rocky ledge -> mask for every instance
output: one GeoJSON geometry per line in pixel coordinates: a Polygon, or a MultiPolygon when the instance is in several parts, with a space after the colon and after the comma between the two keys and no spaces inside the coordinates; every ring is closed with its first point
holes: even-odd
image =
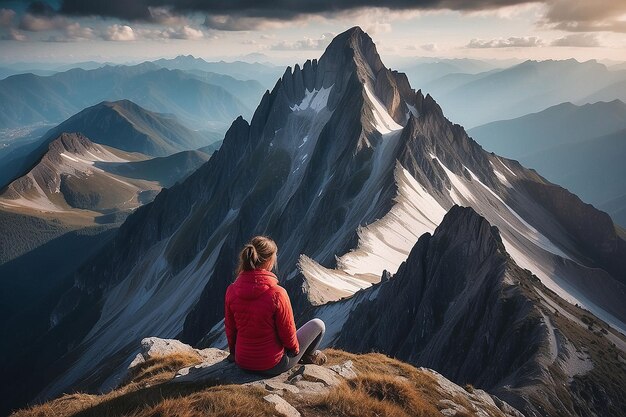
{"type": "Polygon", "coordinates": [[[216,348],[196,349],[177,340],[154,338],[142,339],[140,351],[134,358],[122,383],[112,391],[98,395],[86,394],[72,394],[14,413],[15,417],[52,415],[59,416],[123,415],[144,416],[166,415],[171,416],[212,415],[255,416],[394,416],[477,416],[481,417],[522,416],[520,412],[496,397],[470,386],[460,387],[433,370],[415,367],[380,354],[373,353],[358,355],[331,349],[325,351],[329,359],[325,366],[299,365],[279,376],[268,378],[240,370],[236,365],[227,361],[228,352],[216,348]]]}

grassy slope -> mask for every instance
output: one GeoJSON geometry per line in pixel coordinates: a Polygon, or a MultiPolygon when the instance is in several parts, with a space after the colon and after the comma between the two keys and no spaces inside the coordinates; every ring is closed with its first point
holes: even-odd
{"type": "MultiPolygon", "coordinates": [[[[234,385],[212,386],[200,384],[165,384],[180,368],[199,363],[202,359],[192,354],[176,354],[169,356],[151,359],[136,367],[125,383],[110,393],[99,395],[77,393],[69,394],[50,402],[15,412],[12,417],[75,416],[131,416],[135,417],[164,416],[190,417],[199,415],[208,416],[274,416],[277,411],[262,399],[269,392],[256,387],[234,385]]],[[[356,355],[336,350],[326,350],[330,365],[343,363],[351,359],[360,373],[355,379],[345,381],[329,391],[310,398],[302,398],[294,394],[285,393],[285,397],[304,417],[323,416],[363,417],[386,416],[408,417],[412,416],[441,417],[440,410],[448,407],[445,399],[471,408],[468,400],[456,394],[445,394],[430,372],[375,353],[356,355]]],[[[490,416],[501,416],[502,412],[495,407],[487,406],[482,410],[490,416]]],[[[478,415],[471,411],[465,414],[457,413],[458,417],[478,415]]],[[[465,388],[470,396],[473,388],[469,386],[465,388]]]]}

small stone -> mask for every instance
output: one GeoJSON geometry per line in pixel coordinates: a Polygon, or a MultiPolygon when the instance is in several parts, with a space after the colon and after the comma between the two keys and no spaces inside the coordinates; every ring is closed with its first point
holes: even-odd
{"type": "Polygon", "coordinates": [[[197,354],[196,350],[190,346],[175,339],[163,339],[156,337],[150,337],[148,338],[144,338],[141,342],[141,352],[144,359],[147,360],[156,356],[164,356],[179,353],[197,354]]]}
{"type": "Polygon", "coordinates": [[[274,404],[276,411],[281,415],[287,417],[300,417],[301,415],[294,407],[281,397],[275,394],[270,394],[262,398],[266,401],[273,404],[274,404]]]}
{"type": "Polygon", "coordinates": [[[228,352],[220,349],[212,348],[207,348],[200,350],[196,349],[196,352],[201,356],[203,364],[206,366],[209,364],[214,364],[219,362],[228,357],[228,352]]]}
{"type": "Polygon", "coordinates": [[[277,381],[271,380],[264,380],[264,388],[271,391],[288,391],[295,394],[299,393],[301,391],[296,386],[277,381]]]}
{"type": "Polygon", "coordinates": [[[138,353],[129,365],[128,368],[129,369],[130,369],[140,364],[141,363],[145,362],[145,360],[142,354],[140,353],[138,353]]]}
{"type": "Polygon", "coordinates": [[[440,410],[441,413],[447,416],[453,416],[459,413],[466,415],[470,413],[465,407],[450,400],[449,399],[439,400],[438,405],[439,405],[447,408],[440,410]]]}
{"type": "Polygon", "coordinates": [[[313,365],[305,365],[298,371],[302,376],[304,380],[314,382],[320,382],[327,386],[334,386],[338,385],[341,381],[337,378],[337,374],[333,371],[327,368],[321,366],[313,365]]]}
{"type": "Polygon", "coordinates": [[[356,378],[357,375],[354,369],[352,360],[349,360],[344,363],[340,365],[335,365],[330,367],[330,369],[337,373],[340,376],[346,379],[351,379],[356,378]]]}
{"type": "Polygon", "coordinates": [[[295,385],[300,390],[300,394],[304,396],[309,395],[315,395],[327,393],[330,389],[321,382],[313,382],[304,380],[301,380],[295,383],[295,385]]]}

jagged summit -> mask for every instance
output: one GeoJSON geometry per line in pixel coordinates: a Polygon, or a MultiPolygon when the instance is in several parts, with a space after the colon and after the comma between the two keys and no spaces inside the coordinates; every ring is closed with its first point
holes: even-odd
{"type": "Polygon", "coordinates": [[[363,77],[376,78],[377,74],[385,67],[381,60],[374,43],[370,36],[362,30],[358,25],[336,36],[329,45],[320,59],[320,62],[327,60],[332,61],[339,65],[344,64],[343,59],[350,59],[355,63],[358,69],[364,71],[359,75],[363,77]]]}
{"type": "Polygon", "coordinates": [[[64,132],[56,139],[49,144],[48,149],[48,155],[59,155],[64,152],[68,152],[78,154],[84,153],[94,147],[94,144],[85,136],[79,133],[70,133],[64,132]]]}

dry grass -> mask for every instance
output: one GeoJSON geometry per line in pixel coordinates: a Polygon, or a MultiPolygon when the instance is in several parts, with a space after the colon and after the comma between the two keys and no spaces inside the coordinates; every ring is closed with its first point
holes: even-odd
{"type": "Polygon", "coordinates": [[[415,380],[422,384],[431,388],[437,385],[436,380],[431,376],[408,364],[379,353],[354,354],[339,350],[333,349],[324,350],[328,359],[328,366],[341,364],[350,359],[359,371],[365,373],[384,374],[404,377],[415,380]]]}
{"type": "MultiPolygon", "coordinates": [[[[172,384],[164,383],[172,378],[177,369],[200,362],[200,356],[176,354],[152,359],[141,364],[133,369],[126,383],[110,393],[102,395],[73,394],[15,413],[13,417],[118,417],[184,417],[207,416],[258,417],[276,415],[274,407],[262,399],[268,392],[256,387],[234,385],[212,386],[205,384],[172,384]]],[[[286,394],[286,399],[306,417],[326,416],[341,417],[441,417],[438,405],[443,398],[452,399],[442,393],[435,377],[428,372],[380,354],[373,353],[360,355],[330,349],[325,351],[330,365],[343,363],[347,360],[352,360],[359,374],[355,379],[344,381],[329,392],[312,398],[303,399],[291,394],[286,394]]],[[[457,404],[465,405],[466,398],[454,399],[457,404]]]]}
{"type": "Polygon", "coordinates": [[[304,407],[304,415],[328,415],[340,417],[363,417],[388,416],[407,417],[412,416],[422,417],[441,416],[437,407],[418,388],[414,382],[399,376],[368,373],[363,374],[352,380],[344,382],[329,393],[312,401],[304,407]]]}
{"type": "Polygon", "coordinates": [[[202,359],[200,355],[195,353],[178,353],[170,355],[152,358],[134,367],[129,374],[127,382],[122,384],[133,383],[147,386],[156,384],[171,379],[178,370],[201,363],[202,359]]]}
{"type": "Polygon", "coordinates": [[[79,393],[77,394],[70,394],[43,404],[30,407],[26,409],[20,410],[13,414],[12,417],[56,417],[71,416],[83,410],[91,407],[99,403],[99,396],[79,393]]]}
{"type": "MultiPolygon", "coordinates": [[[[152,358],[147,361],[136,366],[130,373],[128,379],[115,390],[103,395],[93,395],[81,393],[67,394],[59,398],[40,405],[36,405],[26,409],[20,410],[11,416],[16,417],[61,417],[79,415],[83,412],[89,414],[89,410],[99,409],[102,404],[110,404],[123,403],[128,400],[128,404],[137,402],[130,399],[144,397],[147,402],[153,397],[163,398],[158,389],[144,389],[161,383],[170,380],[179,369],[200,363],[202,358],[198,355],[186,354],[174,354],[165,356],[152,358]]],[[[140,405],[141,400],[136,404],[140,405]]]]}
{"type": "Polygon", "coordinates": [[[193,417],[200,416],[223,417],[252,417],[271,416],[275,414],[274,407],[262,399],[267,393],[259,388],[245,387],[230,385],[210,388],[187,396],[166,399],[154,406],[140,410],[129,416],[136,417],[193,417]]]}

